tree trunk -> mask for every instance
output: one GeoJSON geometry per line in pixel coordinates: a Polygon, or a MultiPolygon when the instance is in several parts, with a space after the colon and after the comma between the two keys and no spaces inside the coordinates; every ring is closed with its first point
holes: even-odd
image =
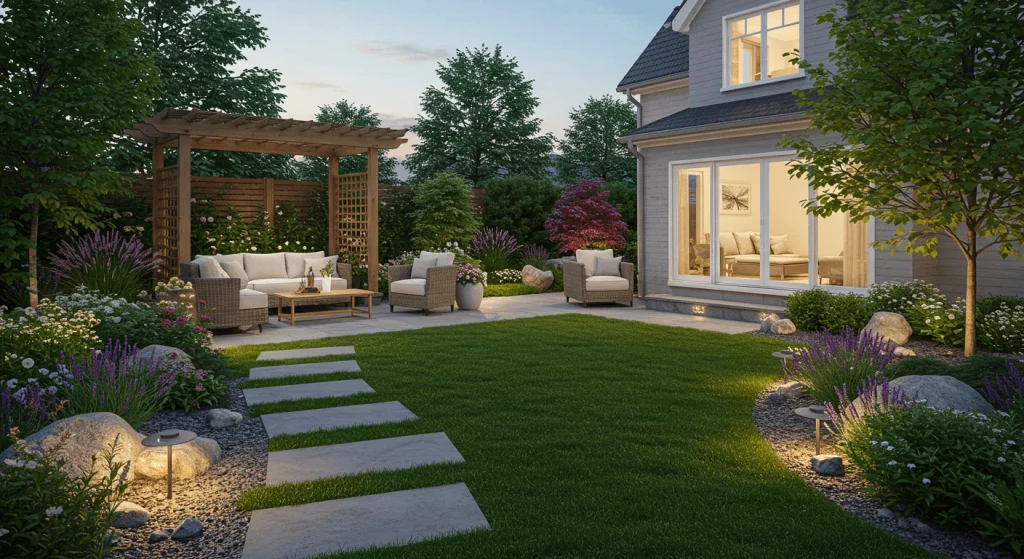
{"type": "Polygon", "coordinates": [[[976,336],[977,278],[977,232],[969,228],[967,232],[967,243],[968,247],[966,277],[965,312],[965,333],[964,352],[965,356],[971,356],[976,353],[976,336]]]}
{"type": "Polygon", "coordinates": [[[38,274],[37,251],[39,232],[39,216],[40,212],[39,201],[35,200],[32,204],[31,211],[30,240],[30,244],[28,256],[29,274],[29,305],[34,308],[38,306],[38,274]]]}

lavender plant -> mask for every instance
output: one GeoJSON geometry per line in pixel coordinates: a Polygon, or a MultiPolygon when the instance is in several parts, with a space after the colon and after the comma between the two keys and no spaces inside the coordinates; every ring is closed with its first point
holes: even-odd
{"type": "Polygon", "coordinates": [[[151,249],[147,249],[138,237],[121,235],[117,230],[105,231],[96,231],[91,234],[68,241],[62,241],[50,258],[53,268],[61,277],[62,285],[73,288],[81,285],[104,294],[132,299],[141,291],[149,287],[151,275],[157,264],[151,249]]]}
{"type": "Polygon", "coordinates": [[[154,357],[140,357],[137,347],[121,341],[108,341],[103,351],[92,351],[82,358],[71,356],[63,360],[57,368],[66,378],[59,395],[65,399],[65,410],[71,415],[94,412],[113,412],[136,428],[162,406],[165,395],[172,386],[179,371],[179,366],[169,367],[154,357]]]}
{"type": "Polygon", "coordinates": [[[531,245],[521,249],[521,258],[524,265],[531,265],[539,268],[545,265],[546,261],[550,258],[550,254],[547,248],[539,245],[531,245]]]}
{"type": "Polygon", "coordinates": [[[44,387],[36,383],[28,383],[18,388],[16,380],[0,385],[0,452],[12,443],[7,435],[14,429],[28,433],[34,433],[54,419],[61,408],[61,404],[56,396],[56,387],[44,387]]]}
{"type": "Polygon", "coordinates": [[[1019,371],[1015,360],[1008,360],[1007,365],[1007,374],[995,376],[995,382],[989,377],[985,377],[985,385],[982,393],[989,402],[999,409],[1009,412],[1024,396],[1024,378],[1019,371]]]}
{"type": "Polygon", "coordinates": [[[863,379],[856,391],[856,400],[850,400],[847,384],[834,389],[839,403],[835,404],[829,402],[825,404],[826,412],[830,417],[833,425],[830,429],[842,435],[848,435],[861,424],[864,417],[872,413],[887,413],[895,407],[904,408],[913,404],[899,386],[890,386],[888,378],[883,374],[879,373],[863,379]]]}
{"type": "Polygon", "coordinates": [[[483,228],[478,231],[471,244],[471,253],[481,261],[481,265],[484,271],[491,272],[512,268],[516,262],[516,256],[521,247],[516,238],[507,231],[496,228],[483,228]]]}
{"type": "Polygon", "coordinates": [[[788,374],[798,379],[805,386],[807,394],[819,401],[837,406],[840,402],[840,394],[851,396],[847,388],[860,385],[864,380],[874,376],[893,360],[895,349],[879,337],[866,333],[859,333],[847,327],[841,334],[833,334],[827,331],[813,334],[810,343],[810,347],[798,349],[789,364],[785,365],[788,374]]]}

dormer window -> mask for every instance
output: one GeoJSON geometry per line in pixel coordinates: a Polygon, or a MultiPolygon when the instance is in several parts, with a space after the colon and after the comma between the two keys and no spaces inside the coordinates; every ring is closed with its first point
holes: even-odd
{"type": "Polygon", "coordinates": [[[725,46],[724,66],[725,89],[803,75],[798,67],[790,63],[786,54],[798,51],[801,45],[800,2],[782,2],[724,18],[725,46]]]}

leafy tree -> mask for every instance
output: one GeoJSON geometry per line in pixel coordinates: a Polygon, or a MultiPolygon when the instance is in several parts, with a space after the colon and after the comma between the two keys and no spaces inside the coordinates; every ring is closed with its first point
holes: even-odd
{"type": "MultiPolygon", "coordinates": [[[[320,106],[315,118],[316,121],[357,126],[381,127],[381,119],[369,106],[352,104],[346,100],[341,100],[333,104],[320,106]]],[[[299,176],[304,180],[313,180],[326,183],[328,176],[328,159],[321,157],[307,157],[297,163],[299,176]]],[[[396,184],[400,182],[397,175],[397,159],[387,156],[387,150],[379,150],[378,167],[380,184],[396,184]]],[[[367,171],[367,155],[361,154],[339,158],[339,174],[360,173],[367,171]]]]}
{"type": "Polygon", "coordinates": [[[393,194],[388,202],[382,202],[379,211],[379,255],[381,263],[398,258],[402,253],[415,249],[414,238],[415,234],[416,212],[415,195],[413,189],[404,188],[398,190],[393,194]]]}
{"type": "Polygon", "coordinates": [[[628,226],[621,221],[621,215],[608,200],[610,193],[605,188],[605,183],[599,179],[581,179],[576,183],[564,189],[552,215],[545,223],[545,227],[550,235],[551,240],[557,244],[557,248],[564,253],[572,252],[578,249],[601,249],[623,247],[627,243],[623,235],[628,231],[628,226]]]}
{"type": "Polygon", "coordinates": [[[635,183],[631,183],[618,181],[606,184],[606,188],[609,192],[608,201],[617,208],[621,215],[621,219],[629,226],[630,230],[635,231],[637,228],[637,189],[635,183]]]}
{"type": "Polygon", "coordinates": [[[557,162],[559,179],[566,184],[570,184],[581,178],[598,178],[608,181],[636,181],[636,161],[623,144],[616,139],[636,127],[636,112],[630,103],[606,95],[599,98],[590,97],[582,107],[574,108],[570,114],[571,124],[565,131],[565,138],[558,143],[562,153],[557,162]]]}
{"type": "Polygon", "coordinates": [[[6,202],[0,206],[0,262],[5,283],[26,275],[20,264],[26,254],[32,305],[36,303],[38,269],[37,252],[40,226],[68,234],[100,225],[109,209],[104,204],[105,197],[126,190],[127,178],[101,164],[100,157],[111,137],[127,127],[149,108],[149,103],[155,93],[157,73],[151,59],[137,49],[135,44],[141,25],[129,17],[124,0],[6,0],[0,19],[0,106],[5,108],[0,114],[0,192],[6,202]]]}
{"type": "Polygon", "coordinates": [[[437,73],[443,85],[439,88],[430,85],[421,97],[421,114],[418,121],[411,129],[422,139],[407,160],[407,165],[418,180],[428,179],[442,172],[452,172],[478,184],[497,175],[500,168],[513,175],[543,176],[553,144],[551,134],[540,134],[540,119],[533,115],[540,101],[533,95],[533,83],[519,71],[517,60],[503,56],[501,47],[497,45],[493,53],[486,47],[456,51],[456,55],[439,65],[437,73]]]}
{"type": "Polygon", "coordinates": [[[442,173],[427,181],[414,187],[415,221],[413,228],[415,246],[420,249],[429,249],[442,246],[448,242],[457,242],[462,246],[466,246],[479,229],[480,224],[470,203],[470,186],[465,179],[452,173],[442,173]]]}
{"type": "MultiPolygon", "coordinates": [[[[138,46],[153,57],[160,72],[160,88],[147,112],[155,114],[166,108],[186,108],[279,117],[284,99],[279,71],[255,67],[237,71],[237,66],[246,60],[244,50],[264,48],[268,41],[267,29],[260,24],[259,16],[237,6],[235,0],[129,0],[131,16],[143,22],[144,29],[138,38],[138,46]]],[[[194,175],[289,179],[296,178],[292,156],[198,150],[193,155],[191,166],[194,175]]],[[[111,163],[119,169],[139,173],[147,173],[151,164],[151,150],[128,138],[119,138],[109,156],[111,163]]],[[[173,150],[166,164],[173,164],[173,150]]]]}
{"type": "Polygon", "coordinates": [[[966,261],[966,355],[974,354],[978,256],[987,250],[996,249],[1002,256],[1021,255],[1019,245],[1024,242],[1024,74],[1024,5],[1020,0],[928,1],[859,0],[847,3],[819,18],[819,24],[830,25],[836,48],[829,59],[833,67],[800,63],[808,72],[821,99],[801,91],[800,104],[808,109],[813,129],[837,138],[820,144],[803,137],[786,142],[802,161],[793,173],[810,178],[817,191],[817,204],[804,203],[810,212],[822,216],[846,211],[854,221],[871,217],[896,226],[895,236],[874,243],[893,252],[901,244],[907,252],[935,256],[940,235],[952,240],[966,261]]]}
{"type": "Polygon", "coordinates": [[[551,243],[544,228],[544,221],[551,213],[560,194],[560,189],[549,181],[525,176],[503,178],[495,178],[487,181],[480,187],[484,190],[482,219],[484,226],[508,231],[524,245],[536,244],[550,247],[551,243]]]}

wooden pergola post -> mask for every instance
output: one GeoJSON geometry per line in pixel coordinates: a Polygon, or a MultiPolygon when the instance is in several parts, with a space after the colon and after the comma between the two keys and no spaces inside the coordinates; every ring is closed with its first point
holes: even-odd
{"type": "Polygon", "coordinates": [[[369,148],[367,162],[367,223],[366,236],[367,264],[368,268],[367,275],[368,290],[377,291],[378,287],[379,259],[379,248],[378,244],[379,238],[379,199],[378,184],[379,180],[378,157],[378,148],[369,148]]]}
{"type": "Polygon", "coordinates": [[[329,207],[328,226],[329,230],[328,249],[328,254],[333,255],[338,254],[338,239],[340,223],[339,206],[338,156],[330,156],[328,159],[328,184],[329,196],[328,203],[329,207]]]}
{"type": "Polygon", "coordinates": [[[266,178],[264,181],[264,209],[268,214],[270,223],[274,224],[274,217],[276,213],[274,210],[275,202],[275,196],[274,191],[275,187],[274,183],[274,179],[266,178]]]}
{"type": "Polygon", "coordinates": [[[158,223],[158,215],[161,211],[160,206],[159,177],[164,168],[164,147],[162,143],[157,142],[153,144],[152,163],[152,172],[151,195],[152,217],[151,221],[152,231],[152,246],[154,251],[160,250],[160,233],[158,223]]]}
{"type": "Polygon", "coordinates": [[[178,183],[177,187],[178,199],[177,215],[178,223],[177,231],[178,237],[177,241],[178,261],[186,262],[191,260],[191,150],[191,135],[184,134],[178,136],[178,183]]]}

